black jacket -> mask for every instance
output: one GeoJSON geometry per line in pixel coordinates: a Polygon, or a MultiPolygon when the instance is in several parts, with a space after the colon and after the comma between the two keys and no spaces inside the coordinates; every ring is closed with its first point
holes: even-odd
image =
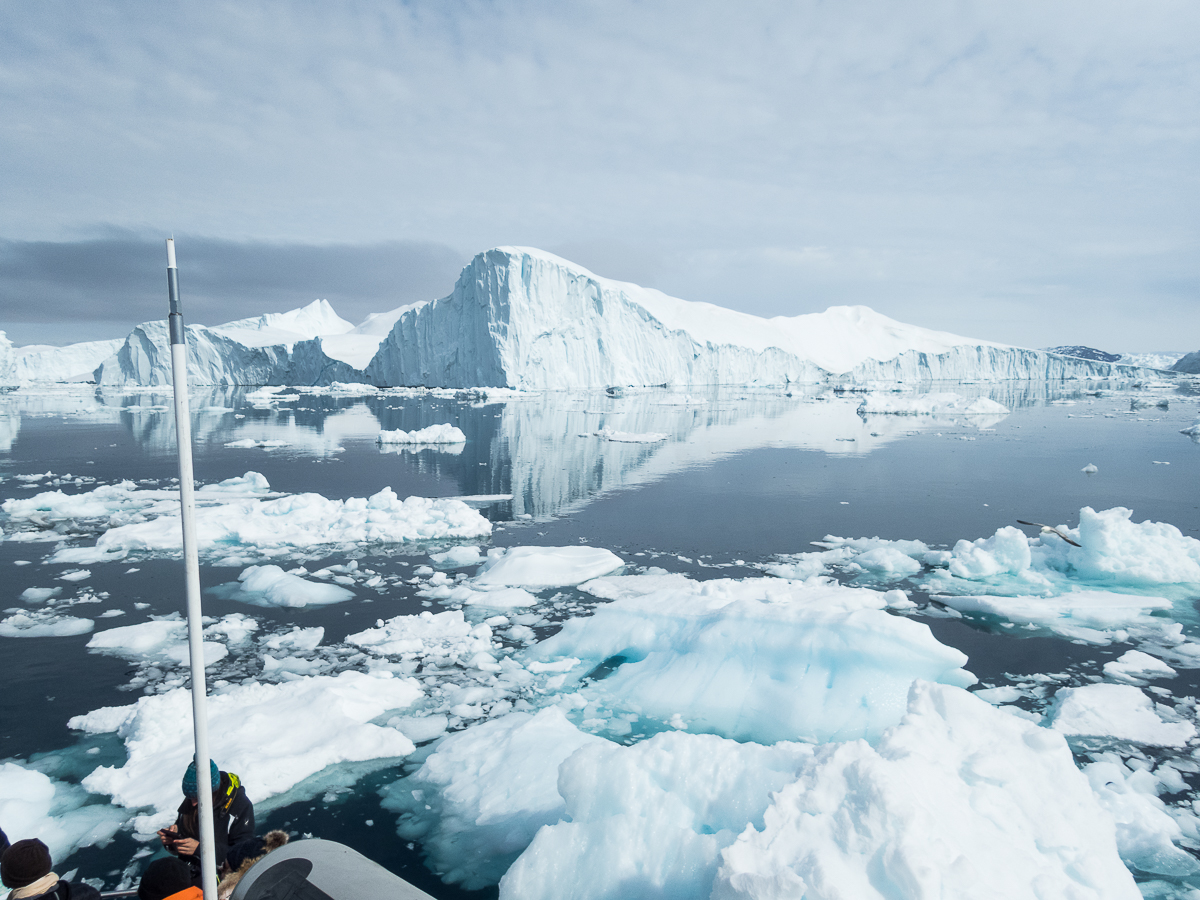
{"type": "Polygon", "coordinates": [[[53,889],[26,899],[27,900],[100,900],[100,893],[94,888],[83,883],[75,884],[60,879],[53,889]]]}
{"type": "MultiPolygon", "coordinates": [[[[219,868],[225,861],[229,848],[254,836],[255,823],[253,806],[237,776],[221,771],[221,782],[214,803],[214,831],[216,858],[216,864],[219,868]]],[[[191,800],[185,799],[179,808],[176,826],[180,836],[199,840],[199,834],[196,825],[198,807],[193,806],[191,800]]],[[[177,854],[181,859],[199,866],[201,856],[198,852],[194,855],[177,854]]]]}

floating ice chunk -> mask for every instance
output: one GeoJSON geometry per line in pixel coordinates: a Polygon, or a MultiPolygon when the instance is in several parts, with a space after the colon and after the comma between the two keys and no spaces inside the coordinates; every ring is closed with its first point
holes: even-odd
{"type": "Polygon", "coordinates": [[[535,606],[539,601],[538,597],[519,587],[487,591],[470,591],[463,603],[469,605],[487,607],[499,609],[514,608],[521,608],[535,606]]]}
{"type": "Polygon", "coordinates": [[[20,596],[21,600],[28,603],[42,603],[59,595],[62,591],[62,587],[44,588],[31,587],[24,590],[20,596]]]}
{"type": "Polygon", "coordinates": [[[920,562],[892,547],[880,547],[857,555],[850,564],[850,569],[856,569],[867,575],[884,580],[895,580],[918,574],[923,568],[920,562]]]}
{"type": "Polygon", "coordinates": [[[1063,688],[1056,693],[1051,711],[1051,726],[1061,733],[1075,736],[1108,738],[1151,746],[1182,747],[1196,734],[1195,725],[1185,721],[1164,722],[1150,698],[1138,688],[1130,685],[1098,683],[1076,688],[1063,688]]]}
{"type": "MultiPolygon", "coordinates": [[[[113,628],[96,633],[88,642],[87,649],[140,662],[159,662],[178,666],[186,664],[190,658],[187,640],[187,622],[174,615],[141,623],[113,628]]],[[[203,641],[203,647],[206,667],[222,659],[229,653],[224,644],[212,641],[203,641]]]]}
{"type": "Polygon", "coordinates": [[[443,552],[430,555],[430,560],[435,566],[446,569],[459,568],[478,564],[484,561],[479,546],[465,545],[455,547],[443,552]]]}
{"type": "Polygon", "coordinates": [[[240,574],[237,582],[226,583],[209,589],[209,592],[224,599],[231,599],[262,607],[275,607],[296,608],[334,604],[354,598],[353,592],[343,587],[320,582],[309,581],[297,575],[286,572],[277,565],[250,566],[240,574]]]}
{"type": "MultiPolygon", "coordinates": [[[[327,767],[341,763],[403,757],[415,749],[411,741],[395,730],[370,723],[385,712],[406,708],[423,695],[416,682],[383,672],[369,674],[347,671],[335,676],[319,676],[274,684],[253,683],[233,687],[209,697],[210,752],[221,768],[239,774],[251,799],[257,802],[279,794],[327,767]]],[[[143,833],[164,815],[171,816],[178,799],[178,781],[192,754],[190,739],[191,703],[189,690],[177,689],[167,693],[143,697],[131,706],[103,708],[71,719],[68,727],[90,733],[116,732],[125,742],[129,760],[121,767],[101,766],[83,779],[84,788],[112,796],[114,802],[129,808],[152,807],[160,814],[139,824],[143,833]]]]}
{"type": "Polygon", "coordinates": [[[993,616],[1018,625],[1045,628],[1068,639],[1108,645],[1114,639],[1116,633],[1136,626],[1143,630],[1160,633],[1169,620],[1148,615],[1154,610],[1171,610],[1172,601],[1159,597],[1091,590],[1081,590],[1055,596],[953,595],[939,595],[935,598],[941,603],[962,613],[993,616]]]}
{"type": "Polygon", "coordinates": [[[244,643],[249,640],[251,635],[259,629],[259,623],[254,619],[240,613],[233,613],[225,616],[221,620],[205,629],[209,634],[218,635],[224,635],[228,644],[236,646],[244,643]]]}
{"type": "Polygon", "coordinates": [[[604,741],[576,729],[559,709],[551,707],[534,716],[517,712],[448,736],[415,774],[385,788],[383,807],[401,814],[397,832],[407,840],[419,840],[428,856],[428,864],[448,883],[460,884],[469,891],[495,883],[543,825],[559,821],[565,806],[557,788],[559,764],[579,748],[604,741]]]}
{"type": "Polygon", "coordinates": [[[657,443],[668,440],[669,435],[664,433],[635,433],[616,431],[608,429],[600,429],[593,434],[608,441],[622,443],[657,443]]]}
{"type": "Polygon", "coordinates": [[[597,609],[591,617],[568,620],[561,631],[525,653],[527,657],[541,661],[573,656],[588,663],[564,677],[576,681],[602,664],[613,672],[580,692],[617,709],[630,709],[665,723],[677,712],[696,730],[747,741],[838,740],[877,735],[900,719],[911,682],[918,677],[965,686],[975,681],[963,668],[967,656],[938,642],[924,624],[885,613],[889,598],[878,592],[823,582],[789,582],[771,578],[690,582],[686,588],[664,588],[639,596],[625,596],[597,609]]]}
{"type": "Polygon", "coordinates": [[[277,439],[265,440],[257,440],[248,438],[224,443],[225,448],[242,449],[276,449],[289,446],[289,442],[277,439]]]}
{"type": "Polygon", "coordinates": [[[860,741],[820,747],[798,779],[775,794],[761,829],[749,827],[726,850],[710,896],[716,900],[818,896],[879,900],[896,897],[1068,897],[1093,900],[1141,900],[1135,882],[1118,855],[1112,818],[1100,807],[1061,736],[998,710],[956,688],[915,682],[903,721],[884,735],[875,749],[860,741]]]}
{"type": "Polygon", "coordinates": [[[273,634],[263,638],[261,644],[263,648],[274,651],[289,650],[300,652],[310,652],[316,649],[324,637],[325,629],[320,626],[304,628],[294,625],[289,631],[273,634]]]}
{"type": "Polygon", "coordinates": [[[1085,474],[1090,475],[1094,474],[1098,472],[1098,468],[1093,464],[1089,463],[1084,467],[1080,470],[1085,474]]]}
{"type": "Polygon", "coordinates": [[[1013,686],[1001,686],[993,688],[979,690],[972,692],[974,696],[991,704],[996,705],[1011,703],[1021,698],[1023,694],[1021,690],[1013,686]]]}
{"type": "Polygon", "coordinates": [[[83,789],[54,779],[43,773],[10,761],[0,763],[0,821],[11,840],[37,838],[47,844],[52,860],[61,861],[81,847],[107,844],[128,818],[128,813],[105,804],[96,804],[83,789]]]}
{"type": "Polygon", "coordinates": [[[471,581],[477,584],[490,584],[539,588],[574,585],[612,573],[624,565],[623,560],[607,549],[583,546],[553,547],[526,546],[506,549],[498,548],[489,551],[487,560],[471,581]]]}
{"type": "Polygon", "coordinates": [[[948,569],[955,577],[967,579],[981,579],[1003,574],[1018,574],[1029,570],[1031,562],[1031,553],[1026,535],[1016,527],[1004,526],[991,537],[970,542],[961,539],[954,547],[948,569]]]}
{"type": "MultiPolygon", "coordinates": [[[[330,500],[318,494],[297,494],[271,500],[240,500],[214,507],[196,509],[196,534],[201,553],[227,553],[231,550],[261,554],[285,550],[308,550],[316,547],[354,543],[392,543],[485,536],[491,532],[491,522],[460,501],[410,497],[401,501],[390,487],[370,497],[330,500]]],[[[178,515],[167,515],[148,522],[122,526],[104,533],[95,545],[98,551],[178,552],[182,540],[178,515]]]]}
{"type": "Polygon", "coordinates": [[[1136,587],[1185,583],[1200,583],[1200,540],[1185,535],[1173,525],[1148,521],[1139,524],[1131,522],[1132,510],[1120,506],[1098,512],[1086,507],[1080,510],[1078,532],[1070,532],[1082,547],[1073,547],[1060,540],[1042,541],[1036,563],[1076,579],[1136,587]]]}
{"type": "Polygon", "coordinates": [[[95,623],[92,619],[74,617],[58,614],[48,610],[40,610],[28,612],[16,612],[0,621],[0,637],[18,638],[23,637],[58,637],[84,634],[92,631],[95,623]]]}
{"type": "Polygon", "coordinates": [[[1187,852],[1174,845],[1183,835],[1179,824],[1156,795],[1157,779],[1149,770],[1127,768],[1116,754],[1106,754],[1104,758],[1083,767],[1097,800],[1116,822],[1116,839],[1122,859],[1130,866],[1143,872],[1176,877],[1186,877],[1200,874],[1200,863],[1187,852]]]}
{"type": "Polygon", "coordinates": [[[696,583],[681,573],[672,573],[657,567],[650,567],[643,573],[631,575],[613,575],[596,578],[579,585],[579,589],[601,599],[608,600],[642,596],[664,589],[689,589],[696,583]]]}
{"type": "Polygon", "coordinates": [[[85,569],[67,571],[58,576],[60,580],[71,582],[76,582],[84,580],[91,577],[92,571],[85,569]]]}
{"type": "Polygon", "coordinates": [[[1103,669],[1105,675],[1118,681],[1134,683],[1160,678],[1174,677],[1177,673],[1175,669],[1158,659],[1138,650],[1130,650],[1117,659],[1104,664],[1103,669]]]}
{"type": "Polygon", "coordinates": [[[413,716],[393,717],[387,723],[388,727],[397,729],[416,744],[422,744],[442,736],[447,731],[449,719],[446,715],[430,715],[426,716],[413,716]]]}
{"type": "Polygon", "coordinates": [[[479,653],[490,653],[492,649],[492,631],[486,624],[472,625],[466,621],[461,610],[450,610],[437,614],[426,612],[413,616],[400,616],[384,621],[378,621],[376,627],[347,636],[346,642],[378,655],[397,656],[410,659],[429,657],[449,663],[462,659],[470,659],[479,653]]]}
{"type": "Polygon", "coordinates": [[[624,897],[707,897],[721,861],[720,852],[750,825],[760,828],[772,794],[794,780],[813,754],[811,746],[786,742],[769,746],[743,744],[709,735],[663,733],[629,748],[603,741],[580,748],[558,767],[558,790],[565,802],[564,819],[541,829],[501,881],[501,899],[544,900],[569,896],[581,900],[624,897]]]}
{"type": "Polygon", "coordinates": [[[466,442],[466,435],[457,427],[444,422],[408,432],[401,430],[388,431],[382,429],[376,441],[381,444],[457,444],[466,442]]]}
{"type": "Polygon", "coordinates": [[[914,397],[897,396],[893,394],[871,393],[864,398],[857,409],[860,415],[880,414],[891,415],[932,415],[951,414],[970,417],[986,417],[999,421],[1010,413],[1009,409],[996,401],[982,397],[969,401],[955,393],[930,393],[914,397]]]}

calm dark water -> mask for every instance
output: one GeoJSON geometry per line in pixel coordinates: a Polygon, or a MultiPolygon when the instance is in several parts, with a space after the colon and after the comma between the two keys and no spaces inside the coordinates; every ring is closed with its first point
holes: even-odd
{"type": "MultiPolygon", "coordinates": [[[[367,496],[389,485],[401,496],[512,495],[480,507],[496,524],[492,546],[589,544],[606,547],[639,564],[653,564],[701,578],[757,575],[751,564],[807,549],[827,535],[919,539],[936,546],[982,537],[1019,519],[1074,525],[1081,507],[1131,506],[1135,520],[1165,521],[1200,537],[1200,446],[1179,434],[1200,411],[1199,398],[1183,389],[1117,391],[1098,396],[1011,384],[991,391],[1013,414],[993,423],[924,417],[858,417],[855,397],[732,391],[696,395],[564,396],[506,401],[385,395],[368,399],[305,395],[257,407],[238,391],[193,395],[196,478],[207,483],[252,471],[262,472],[277,492],[316,492],[331,498],[367,496]],[[469,438],[461,451],[382,452],[375,440],[380,428],[409,430],[441,422],[457,424],[469,438]],[[664,442],[619,444],[593,436],[600,429],[669,435],[664,442]],[[246,438],[289,441],[277,450],[226,448],[225,443],[246,438]],[[1170,407],[1130,410],[1130,400],[1167,398],[1170,407]],[[1090,462],[1100,470],[1090,478],[1079,470],[1090,462]]],[[[35,494],[12,476],[47,472],[87,476],[100,482],[157,480],[166,488],[177,474],[169,395],[45,394],[0,397],[10,446],[0,454],[0,498],[35,494]]],[[[135,666],[87,651],[83,637],[0,639],[0,758],[29,760],[76,744],[66,720],[98,707],[131,703],[139,694],[124,689],[135,666]]],[[[439,897],[492,896],[494,891],[467,893],[442,885],[394,833],[395,816],[378,807],[377,787],[396,779],[395,771],[372,774],[336,803],[300,802],[260,817],[260,825],[342,840],[439,897]]],[[[1127,647],[1090,648],[1051,638],[993,634],[957,620],[927,619],[937,638],[969,654],[968,667],[985,680],[1007,673],[1092,671],[1127,647]]],[[[87,587],[111,594],[105,608],[122,607],[129,615],[98,622],[98,629],[183,609],[181,562],[152,560],[93,566],[87,587]]],[[[328,607],[277,610],[206,597],[206,614],[247,613],[273,625],[323,625],[330,645],[382,618],[426,609],[406,585],[385,594],[328,607]]],[[[40,560],[54,544],[0,542],[0,608],[22,608],[21,591],[58,584],[40,560]]],[[[138,845],[123,835],[106,849],[85,849],[62,866],[114,881],[138,845]]],[[[406,574],[440,546],[397,548],[359,560],[384,575],[406,574]]],[[[205,588],[236,579],[241,567],[202,566],[205,588]]],[[[1194,692],[1194,674],[1184,672],[1172,691],[1194,692]]],[[[347,561],[344,554],[305,563],[311,569],[347,561]]],[[[982,387],[945,388],[987,394],[982,387]]]]}

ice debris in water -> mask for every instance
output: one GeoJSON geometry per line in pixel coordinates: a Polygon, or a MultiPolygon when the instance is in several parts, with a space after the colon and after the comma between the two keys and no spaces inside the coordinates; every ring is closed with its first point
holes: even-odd
{"type": "Polygon", "coordinates": [[[1098,472],[1098,467],[1093,464],[1089,463],[1084,467],[1080,470],[1085,474],[1090,475],[1094,474],[1098,472]]]}
{"type": "Polygon", "coordinates": [[[237,581],[209,588],[209,592],[224,599],[231,599],[262,607],[276,607],[295,608],[326,605],[342,602],[353,598],[353,592],[344,587],[307,580],[298,575],[286,572],[277,565],[250,566],[240,574],[237,581]]]}
{"type": "MultiPolygon", "coordinates": [[[[625,595],[597,609],[592,616],[568,620],[561,631],[526,652],[527,658],[542,661],[574,657],[586,663],[563,677],[565,691],[578,684],[580,697],[597,707],[638,713],[666,723],[677,713],[695,729],[741,740],[768,742],[803,739],[823,741],[877,736],[902,717],[909,685],[918,678],[965,686],[975,681],[963,668],[967,656],[938,642],[924,624],[887,614],[888,594],[821,581],[790,583],[772,579],[718,580],[663,586],[661,576],[652,576],[654,588],[640,596],[625,586],[625,595]],[[579,680],[600,666],[612,672],[585,687],[579,680]]],[[[587,590],[604,590],[605,579],[587,584],[587,590]]]]}
{"type": "MultiPolygon", "coordinates": [[[[414,749],[413,743],[397,730],[372,723],[385,712],[407,708],[422,697],[418,683],[383,672],[366,673],[348,670],[336,676],[316,676],[278,684],[249,684],[232,686],[209,697],[210,752],[221,768],[240,775],[252,800],[256,803],[282,793],[329,766],[339,763],[404,757],[414,749]]],[[[152,807],[156,814],[135,818],[135,830],[145,835],[170,822],[178,794],[178,780],[190,757],[190,744],[178,737],[190,732],[191,693],[183,688],[143,698],[128,706],[102,708],[69,720],[69,727],[91,734],[116,733],[124,740],[129,759],[120,767],[101,766],[82,780],[89,791],[110,795],[115,803],[130,809],[152,807]]]]}
{"type": "Polygon", "coordinates": [[[1138,683],[1154,679],[1168,678],[1176,676],[1176,670],[1160,660],[1143,652],[1136,650],[1129,650],[1117,659],[1103,664],[1103,670],[1106,676],[1115,680],[1131,683],[1138,683]]]}
{"type": "MultiPolygon", "coordinates": [[[[187,623],[176,613],[146,622],[112,628],[96,633],[87,644],[88,649],[138,662],[155,665],[186,666],[190,657],[187,634],[187,623]]],[[[206,668],[223,659],[228,655],[227,646],[217,641],[203,641],[206,668]]]]}
{"type": "MultiPolygon", "coordinates": [[[[296,494],[269,500],[247,499],[196,509],[196,529],[199,551],[206,555],[236,553],[265,556],[304,552],[332,545],[371,543],[400,543],[427,540],[482,537],[491,533],[491,522],[459,500],[410,497],[401,501],[390,487],[368,498],[331,500],[317,494],[296,494]]],[[[120,558],[131,552],[165,553],[178,552],[181,542],[181,528],[178,516],[171,513],[149,521],[112,528],[101,536],[95,547],[57,552],[50,560],[80,562],[120,558]]]]}
{"type": "Polygon", "coordinates": [[[445,422],[407,432],[402,430],[381,430],[376,442],[383,444],[458,444],[466,442],[466,437],[462,430],[445,422]]]}
{"type": "Polygon", "coordinates": [[[594,436],[600,437],[608,441],[620,443],[658,443],[668,440],[669,435],[664,433],[637,433],[617,431],[605,428],[594,432],[594,436]]]}

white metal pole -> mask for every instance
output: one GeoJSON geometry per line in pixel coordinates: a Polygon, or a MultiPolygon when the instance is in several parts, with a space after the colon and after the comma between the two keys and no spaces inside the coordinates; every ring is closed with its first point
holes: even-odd
{"type": "Polygon", "coordinates": [[[217,900],[217,891],[212,791],[203,788],[209,782],[210,760],[208,744],[202,610],[194,511],[194,489],[187,370],[186,339],[178,286],[178,275],[173,237],[166,240],[168,263],[167,272],[170,309],[168,321],[172,363],[174,402],[178,450],[183,550],[185,566],[188,632],[198,793],[202,887],[205,900],[217,900]]]}

